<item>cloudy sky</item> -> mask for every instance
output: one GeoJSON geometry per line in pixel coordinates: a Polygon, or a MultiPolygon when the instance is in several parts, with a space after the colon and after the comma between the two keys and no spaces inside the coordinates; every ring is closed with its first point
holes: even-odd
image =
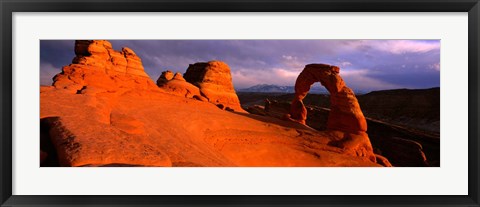
{"type": "MultiPolygon", "coordinates": [[[[347,85],[355,90],[361,90],[365,91],[401,88],[427,88],[440,86],[440,40],[435,40],[109,40],[117,51],[126,46],[133,49],[142,60],[145,70],[155,82],[163,70],[169,69],[175,72],[185,72],[189,64],[214,60],[220,60],[226,62],[230,67],[235,88],[240,89],[259,84],[272,84],[284,86],[293,86],[296,78],[306,64],[315,63],[323,63],[336,65],[341,68],[340,74],[344,79],[347,85]]],[[[42,85],[50,85],[52,77],[61,70],[62,66],[70,64],[74,56],[74,40],[41,40],[40,45],[40,77],[42,85]]]]}

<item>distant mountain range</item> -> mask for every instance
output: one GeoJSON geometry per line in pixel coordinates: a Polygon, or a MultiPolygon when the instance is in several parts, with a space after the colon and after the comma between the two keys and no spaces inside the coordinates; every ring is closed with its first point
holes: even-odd
{"type": "Polygon", "coordinates": [[[251,87],[237,90],[240,92],[253,92],[272,93],[294,93],[295,91],[293,86],[282,86],[267,84],[258,84],[260,85],[255,85],[251,87]]]}
{"type": "MultiPolygon", "coordinates": [[[[295,91],[294,86],[281,86],[270,84],[260,84],[248,88],[240,89],[236,90],[239,92],[246,92],[265,93],[295,93],[295,91]]],[[[316,84],[314,85],[313,85],[309,93],[318,94],[328,94],[328,92],[325,87],[316,84]]],[[[356,95],[357,94],[363,94],[366,92],[362,91],[354,91],[356,95]]]]}

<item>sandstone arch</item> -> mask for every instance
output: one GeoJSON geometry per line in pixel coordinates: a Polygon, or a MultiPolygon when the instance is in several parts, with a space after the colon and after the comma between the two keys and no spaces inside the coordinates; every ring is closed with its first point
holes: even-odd
{"type": "Polygon", "coordinates": [[[305,125],[307,116],[307,111],[302,101],[308,93],[312,85],[316,82],[320,82],[330,92],[330,110],[327,122],[327,131],[335,138],[328,144],[341,148],[347,152],[361,157],[365,157],[371,161],[376,162],[376,158],[369,138],[367,132],[367,125],[366,120],[361,110],[358,102],[352,90],[348,88],[339,74],[340,67],[323,64],[310,64],[305,66],[304,70],[298,75],[295,85],[295,95],[291,105],[290,114],[290,118],[305,125]]]}
{"type": "Polygon", "coordinates": [[[290,114],[292,119],[304,124],[307,116],[307,111],[302,101],[308,93],[311,87],[315,82],[319,82],[330,92],[330,112],[327,123],[327,130],[337,130],[356,134],[367,131],[367,127],[366,120],[361,110],[357,100],[352,90],[348,88],[339,74],[340,67],[323,64],[310,64],[305,66],[304,70],[300,74],[297,79],[295,85],[295,96],[292,102],[291,110],[290,114]]]}

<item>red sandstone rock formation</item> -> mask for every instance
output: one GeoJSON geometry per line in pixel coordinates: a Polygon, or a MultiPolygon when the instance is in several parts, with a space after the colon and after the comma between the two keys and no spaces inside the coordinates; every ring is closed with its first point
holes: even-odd
{"type": "Polygon", "coordinates": [[[176,74],[175,72],[175,75],[173,77],[174,80],[187,81],[184,79],[182,74],[177,72],[176,74]]]}
{"type": "Polygon", "coordinates": [[[366,121],[361,110],[357,100],[352,90],[346,86],[339,74],[340,69],[336,66],[332,66],[323,64],[308,64],[297,78],[295,85],[295,96],[292,102],[291,114],[291,118],[297,120],[302,123],[305,123],[306,117],[306,109],[302,101],[310,89],[311,85],[316,82],[319,82],[326,87],[330,94],[331,110],[327,125],[327,129],[344,131],[352,133],[361,132],[365,132],[367,129],[366,121]]]}
{"type": "Polygon", "coordinates": [[[168,70],[167,71],[163,71],[159,78],[157,80],[157,85],[160,86],[161,86],[171,80],[172,80],[174,75],[172,71],[168,70]]]}
{"type": "Polygon", "coordinates": [[[202,100],[203,101],[205,99],[198,99],[198,97],[201,97],[200,90],[198,87],[188,82],[184,79],[180,73],[175,73],[175,76],[172,71],[167,70],[167,71],[162,72],[161,76],[159,77],[157,81],[157,85],[161,88],[170,93],[188,98],[192,98],[197,97],[198,100],[202,100]]]}
{"type": "Polygon", "coordinates": [[[62,73],[56,75],[53,79],[53,86],[58,89],[65,89],[71,93],[77,93],[86,87],[104,90],[118,90],[119,88],[150,89],[156,86],[144,71],[140,58],[129,48],[122,48],[122,52],[113,50],[111,43],[104,40],[77,40],[75,43],[75,52],[76,56],[73,60],[71,64],[62,68],[62,73]]]}
{"type": "MultiPolygon", "coordinates": [[[[306,121],[308,126],[321,131],[326,134],[328,134],[331,140],[327,145],[335,146],[344,149],[346,153],[350,153],[351,155],[360,156],[368,155],[369,153],[361,152],[365,149],[359,148],[356,146],[351,144],[347,146],[345,143],[351,140],[344,139],[345,133],[338,131],[326,130],[326,124],[330,109],[326,108],[318,108],[306,107],[308,112],[308,117],[306,121]]],[[[280,119],[284,119],[286,114],[290,113],[291,107],[290,102],[273,100],[271,101],[267,99],[265,102],[265,106],[255,105],[248,107],[247,110],[249,113],[264,116],[275,117],[280,119]]],[[[392,166],[388,159],[380,155],[375,154],[376,160],[377,163],[383,166],[390,167],[392,166]]],[[[365,137],[352,136],[358,141],[353,143],[360,143],[365,140],[365,137]]],[[[347,136],[351,136],[348,133],[347,136]]]]}
{"type": "Polygon", "coordinates": [[[327,123],[327,130],[334,131],[339,138],[338,140],[331,143],[336,146],[351,150],[358,155],[367,157],[375,162],[375,156],[370,141],[366,132],[367,128],[366,120],[361,110],[357,100],[352,90],[346,86],[339,74],[340,67],[323,64],[308,64],[297,78],[295,85],[295,96],[292,102],[290,113],[290,118],[304,124],[307,117],[307,110],[302,101],[309,91],[312,84],[319,82],[326,87],[330,94],[330,111],[327,123]]]}
{"type": "Polygon", "coordinates": [[[221,104],[227,108],[227,107],[236,111],[245,111],[240,107],[240,102],[233,87],[232,78],[230,73],[230,69],[226,63],[219,61],[209,61],[211,62],[190,64],[184,76],[185,80],[199,87],[202,95],[207,98],[209,102],[216,104],[221,104]]]}

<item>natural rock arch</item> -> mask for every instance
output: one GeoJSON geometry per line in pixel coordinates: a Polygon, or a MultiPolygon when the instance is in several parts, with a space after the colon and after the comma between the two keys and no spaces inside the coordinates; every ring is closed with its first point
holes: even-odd
{"type": "Polygon", "coordinates": [[[311,87],[315,82],[319,82],[330,92],[330,111],[327,123],[327,130],[337,130],[356,134],[367,131],[367,125],[366,120],[361,110],[357,100],[352,90],[348,88],[339,74],[340,67],[323,64],[310,64],[305,66],[304,70],[300,74],[297,79],[295,85],[295,96],[292,102],[290,115],[292,119],[304,124],[307,117],[307,111],[302,101],[308,93],[311,87]]]}
{"type": "Polygon", "coordinates": [[[298,75],[295,85],[295,95],[291,105],[290,118],[305,125],[307,116],[307,111],[302,101],[308,93],[312,85],[316,82],[320,82],[330,92],[330,110],[327,122],[327,131],[331,133],[335,138],[329,144],[340,148],[353,154],[361,157],[365,157],[371,161],[376,162],[376,157],[373,152],[373,148],[367,133],[367,125],[366,120],[361,110],[358,102],[352,90],[348,88],[339,74],[340,67],[323,64],[310,64],[305,66],[304,70],[298,75]]]}

